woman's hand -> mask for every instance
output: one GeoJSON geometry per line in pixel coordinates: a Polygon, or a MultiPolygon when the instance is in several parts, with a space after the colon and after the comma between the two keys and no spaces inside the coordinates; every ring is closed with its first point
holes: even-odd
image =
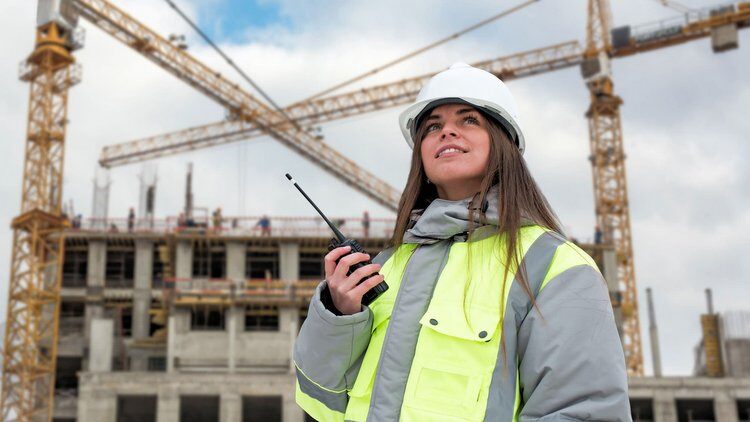
{"type": "Polygon", "coordinates": [[[350,245],[333,249],[324,257],[326,281],[335,307],[344,315],[350,315],[361,311],[361,300],[363,295],[373,287],[385,279],[382,275],[374,275],[362,283],[357,285],[363,278],[375,273],[382,267],[378,264],[371,264],[361,267],[348,276],[347,275],[351,266],[361,262],[365,262],[371,258],[368,254],[356,253],[341,258],[351,250],[350,245]],[[340,258],[338,264],[335,262],[340,258]]]}

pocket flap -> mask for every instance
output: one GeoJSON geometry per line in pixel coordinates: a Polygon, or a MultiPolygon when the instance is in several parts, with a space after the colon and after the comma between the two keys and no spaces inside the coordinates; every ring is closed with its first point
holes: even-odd
{"type": "Polygon", "coordinates": [[[442,334],[467,340],[482,342],[488,342],[494,338],[498,329],[501,312],[499,308],[487,308],[480,305],[471,305],[465,315],[463,307],[454,303],[437,303],[433,301],[420,321],[422,325],[442,334]]]}

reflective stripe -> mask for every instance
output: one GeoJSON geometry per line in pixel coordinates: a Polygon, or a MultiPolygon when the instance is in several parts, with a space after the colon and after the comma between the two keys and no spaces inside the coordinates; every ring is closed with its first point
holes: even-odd
{"type": "Polygon", "coordinates": [[[343,422],[345,417],[344,413],[329,409],[326,405],[303,392],[300,388],[299,382],[295,382],[295,400],[300,407],[315,420],[321,422],[343,422]]]}
{"type": "Polygon", "coordinates": [[[375,264],[384,265],[387,260],[395,253],[396,249],[395,247],[391,247],[383,250],[379,253],[372,259],[372,263],[375,264]]]}
{"type": "Polygon", "coordinates": [[[348,397],[346,391],[340,392],[333,392],[320,387],[311,381],[298,369],[296,369],[296,376],[300,390],[312,398],[322,403],[331,410],[343,413],[346,409],[348,397]]]}
{"type": "MultiPolygon", "coordinates": [[[[518,396],[519,388],[517,384],[517,341],[516,334],[522,321],[532,307],[530,297],[523,287],[514,279],[506,302],[505,315],[503,322],[504,341],[506,346],[504,354],[502,347],[499,349],[490,387],[485,415],[485,421],[513,421],[517,410],[517,406],[520,401],[518,396]]],[[[558,247],[566,241],[554,232],[546,232],[536,239],[522,260],[521,265],[526,268],[527,278],[531,292],[536,297],[558,247]]]]}
{"type": "Polygon", "coordinates": [[[391,315],[391,319],[386,334],[376,372],[367,421],[393,421],[398,420],[421,326],[418,322],[427,310],[436,283],[447,261],[452,240],[444,240],[433,244],[421,245],[412,255],[407,265],[391,315]]]}

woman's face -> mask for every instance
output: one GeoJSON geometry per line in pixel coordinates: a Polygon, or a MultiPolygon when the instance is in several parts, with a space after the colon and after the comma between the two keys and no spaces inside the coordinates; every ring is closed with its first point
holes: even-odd
{"type": "Polygon", "coordinates": [[[420,153],[425,172],[429,180],[436,185],[439,197],[443,199],[456,200],[467,198],[479,190],[488,165],[490,148],[490,138],[486,118],[474,108],[464,104],[446,104],[434,108],[421,124],[425,125],[426,131],[420,147],[420,153]]]}

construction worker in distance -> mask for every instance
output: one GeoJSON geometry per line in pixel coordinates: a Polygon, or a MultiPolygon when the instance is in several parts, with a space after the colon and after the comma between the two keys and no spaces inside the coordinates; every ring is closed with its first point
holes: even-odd
{"type": "Polygon", "coordinates": [[[573,421],[578,420],[631,421],[624,356],[605,282],[592,258],[561,234],[560,223],[532,177],[522,156],[526,146],[513,97],[503,82],[490,73],[459,62],[435,76],[422,88],[415,103],[400,115],[400,127],[413,152],[408,180],[400,201],[391,247],[377,255],[372,263],[346,275],[350,266],[370,258],[361,252],[348,255],[348,248],[335,248],[324,258],[326,278],[316,289],[293,351],[297,374],[296,402],[318,421],[573,421]],[[366,307],[360,303],[364,293],[385,279],[390,288],[366,307]],[[363,278],[376,274],[359,285],[363,278]]]}
{"type": "Polygon", "coordinates": [[[364,238],[369,238],[370,218],[369,213],[366,209],[363,213],[362,222],[363,232],[364,238]]]}

